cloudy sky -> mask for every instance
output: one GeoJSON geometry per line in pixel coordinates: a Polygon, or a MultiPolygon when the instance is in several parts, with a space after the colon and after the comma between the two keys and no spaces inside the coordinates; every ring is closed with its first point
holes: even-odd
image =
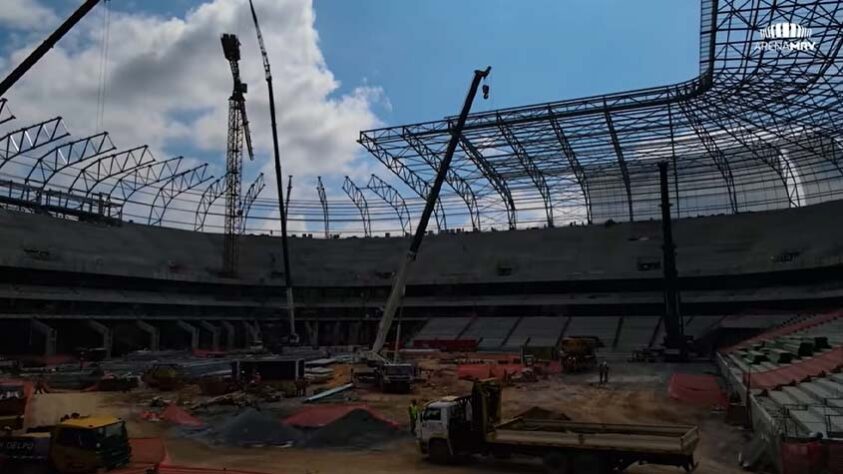
{"type": "MultiPolygon", "coordinates": [[[[284,170],[315,199],[315,177],[322,174],[331,195],[341,196],[340,183],[345,174],[364,181],[371,172],[395,182],[373,158],[367,157],[355,141],[360,130],[439,118],[457,112],[473,69],[492,64],[492,100],[479,103],[476,110],[481,110],[640,88],[684,80],[696,74],[699,14],[697,1],[649,0],[643,13],[639,3],[622,0],[461,0],[255,0],[273,69],[284,170]]],[[[272,178],[268,101],[257,44],[246,0],[110,0],[108,8],[99,6],[6,95],[13,112],[22,120],[36,121],[61,114],[74,137],[105,128],[119,148],[148,143],[157,159],[178,155],[209,164],[212,173],[220,177],[224,167],[227,101],[231,88],[231,72],[222,54],[218,36],[224,32],[237,33],[243,44],[242,75],[250,87],[247,102],[257,154],[256,162],[246,164],[246,181],[263,171],[272,178]]],[[[0,0],[0,70],[10,69],[82,2],[82,0],[0,0]]],[[[273,178],[263,196],[274,196],[273,178]]]]}

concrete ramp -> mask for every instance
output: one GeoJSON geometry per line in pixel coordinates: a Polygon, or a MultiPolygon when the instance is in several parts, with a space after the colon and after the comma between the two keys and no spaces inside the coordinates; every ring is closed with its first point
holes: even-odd
{"type": "Polygon", "coordinates": [[[553,316],[551,317],[524,317],[513,331],[509,338],[505,341],[504,346],[509,349],[521,348],[524,344],[535,347],[546,347],[555,345],[560,337],[568,319],[568,316],[553,316]]]}
{"type": "Polygon", "coordinates": [[[648,346],[658,323],[660,318],[659,316],[625,316],[618,340],[617,350],[621,352],[630,352],[648,346]]]}
{"type": "Polygon", "coordinates": [[[565,337],[582,336],[594,336],[599,338],[604,346],[604,350],[611,350],[612,346],[620,319],[618,316],[580,316],[573,317],[565,333],[565,337]]]}
{"type": "Polygon", "coordinates": [[[496,349],[501,346],[512,329],[517,322],[519,318],[509,317],[486,317],[475,319],[471,325],[463,334],[460,339],[472,339],[480,341],[478,347],[481,349],[496,349]]]}
{"type": "Polygon", "coordinates": [[[470,317],[456,317],[452,318],[433,318],[427,321],[425,325],[415,336],[413,340],[453,339],[456,339],[471,321],[470,317]]]}

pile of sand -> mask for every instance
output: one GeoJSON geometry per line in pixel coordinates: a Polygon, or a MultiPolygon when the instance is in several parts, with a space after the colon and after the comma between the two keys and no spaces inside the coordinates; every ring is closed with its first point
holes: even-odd
{"type": "Polygon", "coordinates": [[[394,440],[402,433],[400,429],[388,421],[375,417],[367,409],[354,409],[344,416],[314,431],[304,442],[305,447],[319,448],[328,447],[371,448],[394,440]]]}
{"type": "Polygon", "coordinates": [[[226,420],[215,428],[213,436],[216,441],[231,445],[242,446],[269,445],[281,445],[295,442],[301,439],[302,435],[300,431],[283,423],[271,415],[260,412],[250,408],[233,417],[226,420]]]}

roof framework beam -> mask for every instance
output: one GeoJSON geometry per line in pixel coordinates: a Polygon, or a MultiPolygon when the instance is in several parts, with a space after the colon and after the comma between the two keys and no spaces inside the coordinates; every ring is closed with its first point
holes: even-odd
{"type": "Polygon", "coordinates": [[[322,210],[322,214],[324,226],[324,235],[326,239],[330,238],[329,215],[329,211],[328,202],[325,189],[320,176],[317,176],[317,192],[320,202],[322,210]]]}
{"type": "Polygon", "coordinates": [[[214,178],[206,175],[208,164],[206,163],[199,166],[178,173],[165,180],[158,190],[150,207],[150,212],[148,222],[149,225],[161,225],[165,214],[171,202],[179,195],[189,190],[193,189],[214,178]]]}
{"type": "Polygon", "coordinates": [[[244,234],[247,228],[246,225],[249,213],[254,202],[265,187],[264,174],[260,173],[248,188],[246,193],[243,198],[241,205],[241,212],[242,218],[240,222],[240,233],[244,234]]]}
{"type": "Polygon", "coordinates": [[[33,183],[39,183],[42,189],[55,175],[65,169],[78,163],[112,151],[116,149],[107,132],[102,132],[87,137],[58,145],[40,156],[30,170],[24,181],[28,184],[33,183]]]}
{"type": "Polygon", "coordinates": [[[224,175],[212,182],[206,187],[201,196],[194,215],[194,231],[203,231],[209,211],[215,202],[225,193],[227,186],[226,176],[224,175]]]}
{"type": "Polygon", "coordinates": [[[136,169],[155,161],[146,145],[138,147],[100,157],[80,170],[68,188],[68,193],[83,192],[87,196],[93,193],[97,186],[107,180],[136,169]]]}
{"type": "Polygon", "coordinates": [[[531,180],[536,187],[542,199],[546,215],[546,220],[548,227],[554,227],[553,202],[553,197],[549,186],[542,170],[538,167],[509,127],[499,115],[497,125],[501,133],[531,180]]]}
{"type": "Polygon", "coordinates": [[[733,214],[738,213],[738,206],[733,174],[728,158],[711,136],[698,116],[694,108],[688,104],[680,103],[680,108],[685,116],[689,121],[692,128],[723,178],[729,200],[730,208],[733,214]]]}
{"type": "Polygon", "coordinates": [[[592,212],[591,199],[587,175],[571,145],[563,129],[556,118],[551,117],[550,122],[560,146],[563,154],[568,161],[582,192],[586,209],[587,220],[588,224],[592,222],[592,212]]]}
{"type": "Polygon", "coordinates": [[[507,221],[509,229],[515,229],[517,226],[517,213],[514,201],[510,189],[506,180],[502,178],[495,168],[472,143],[465,136],[461,136],[459,143],[465,154],[489,182],[493,189],[499,194],[506,209],[507,215],[507,221]]]}
{"type": "Polygon", "coordinates": [[[0,169],[14,158],[22,154],[38,148],[58,141],[70,135],[64,125],[61,117],[57,117],[21,128],[8,133],[0,137],[0,169]]]}
{"type": "Polygon", "coordinates": [[[717,109],[719,116],[714,118],[709,111],[703,111],[716,126],[746,149],[754,158],[766,165],[777,175],[787,197],[790,207],[797,207],[801,205],[797,186],[793,185],[794,181],[794,174],[787,160],[783,160],[779,148],[761,138],[746,125],[739,123],[729,110],[717,109]]]}
{"type": "Polygon", "coordinates": [[[136,192],[142,189],[161,182],[178,173],[183,157],[179,156],[163,161],[149,163],[133,170],[126,174],[116,181],[114,185],[108,193],[109,199],[118,199],[122,201],[129,201],[136,192]]]}
{"type": "Polygon", "coordinates": [[[630,223],[634,221],[634,216],[631,183],[629,172],[626,162],[621,144],[616,130],[613,121],[609,108],[607,106],[604,110],[604,116],[618,164],[626,193],[628,208],[628,215],[630,223]]]}
{"type": "Polygon", "coordinates": [[[8,105],[8,101],[4,98],[0,98],[0,124],[2,124],[15,119],[16,118],[11,112],[8,105]]]}
{"type": "MultiPolygon", "coordinates": [[[[480,216],[476,196],[467,180],[462,177],[459,173],[452,168],[449,168],[446,173],[445,180],[448,184],[462,199],[465,203],[468,209],[473,230],[479,230],[480,226],[480,216]]],[[[431,149],[420,139],[405,129],[402,135],[403,139],[409,144],[429,167],[437,174],[441,161],[440,156],[431,149]]]]}
{"type": "Polygon", "coordinates": [[[397,190],[377,176],[372,174],[366,187],[392,207],[396,213],[402,228],[402,233],[407,234],[412,233],[411,215],[404,199],[397,190]]]}
{"type": "Polygon", "coordinates": [[[367,200],[361,188],[360,188],[346,175],[342,188],[354,204],[360,214],[362,220],[364,233],[364,237],[372,237],[371,221],[367,200]]]}
{"type": "MultiPolygon", "coordinates": [[[[376,140],[365,133],[361,133],[359,143],[371,153],[377,159],[400,179],[421,198],[426,200],[430,192],[430,184],[423,178],[390,153],[376,140]]],[[[439,197],[433,211],[438,231],[447,230],[446,213],[439,197]]]]}

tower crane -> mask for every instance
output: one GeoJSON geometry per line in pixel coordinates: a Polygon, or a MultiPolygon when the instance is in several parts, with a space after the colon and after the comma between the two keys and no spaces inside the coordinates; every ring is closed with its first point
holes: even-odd
{"type": "MultiPolygon", "coordinates": [[[[286,295],[291,337],[294,341],[298,339],[295,326],[295,313],[293,293],[293,282],[291,273],[287,233],[287,203],[285,203],[282,184],[282,176],[276,119],[273,84],[272,76],[268,56],[258,21],[257,14],[252,1],[250,0],[250,8],[262,56],[268,90],[274,153],[274,159],[279,212],[281,224],[281,233],[286,295]]],[[[292,175],[288,186],[288,200],[289,197],[292,175]]]]}
{"type": "Polygon", "coordinates": [[[247,85],[241,81],[239,66],[240,54],[240,42],[237,36],[233,34],[223,34],[221,40],[224,56],[229,62],[233,79],[233,90],[229,100],[228,125],[226,162],[226,203],[224,233],[223,264],[223,273],[232,276],[237,273],[239,257],[239,242],[240,222],[242,218],[241,195],[243,143],[245,138],[246,147],[250,160],[254,159],[251,137],[245,104],[245,95],[247,91],[247,85]]]}

